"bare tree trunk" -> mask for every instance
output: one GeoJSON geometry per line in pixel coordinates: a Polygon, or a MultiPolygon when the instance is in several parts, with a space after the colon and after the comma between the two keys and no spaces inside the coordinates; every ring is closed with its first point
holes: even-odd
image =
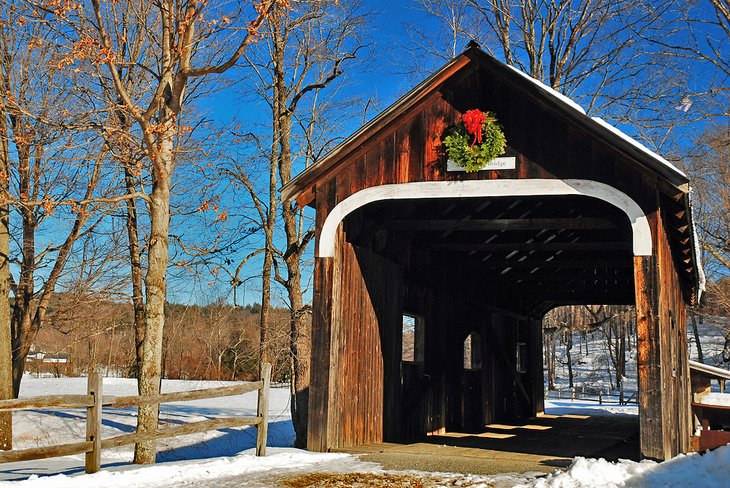
{"type": "MultiPolygon", "coordinates": [[[[145,314],[146,324],[143,345],[142,367],[140,371],[139,382],[140,395],[159,395],[161,379],[163,331],[165,322],[166,280],[169,252],[168,246],[170,217],[170,180],[173,162],[174,125],[168,121],[167,133],[161,137],[160,149],[157,155],[158,159],[153,178],[153,187],[150,196],[150,238],[148,256],[148,268],[145,282],[146,300],[145,314]]],[[[153,431],[158,427],[159,409],[158,405],[145,405],[139,407],[138,420],[138,432],[153,431]]],[[[154,463],[156,456],[156,441],[149,441],[136,444],[135,449],[134,462],[142,464],[154,463]]],[[[171,120],[169,115],[162,120],[171,120]]]]}
{"type": "MultiPolygon", "coordinates": [[[[273,363],[270,351],[270,344],[269,334],[270,326],[271,292],[274,254],[274,246],[273,237],[276,220],[278,205],[276,190],[277,174],[277,166],[272,163],[269,167],[269,201],[264,223],[265,245],[262,272],[262,283],[261,306],[259,318],[259,363],[273,363]]],[[[274,120],[272,150],[272,158],[278,155],[278,121],[274,120]]]]}
{"type": "Polygon", "coordinates": [[[290,331],[291,413],[296,434],[295,447],[306,448],[307,442],[307,431],[310,353],[310,335],[306,329],[304,317],[305,311],[303,305],[300,268],[299,267],[300,259],[298,256],[295,260],[287,260],[290,285],[288,291],[291,308],[290,331]]]}
{"type": "Polygon", "coordinates": [[[555,332],[549,332],[546,336],[546,349],[547,365],[548,387],[551,391],[555,389],[555,358],[556,354],[555,341],[555,332]]]}
{"type": "MultiPolygon", "coordinates": [[[[12,353],[12,337],[11,330],[12,312],[10,301],[11,278],[9,261],[10,247],[9,214],[10,209],[8,204],[2,204],[0,208],[0,399],[8,399],[13,398],[12,353]]],[[[0,113],[0,186],[0,193],[6,193],[9,189],[9,150],[7,121],[5,116],[0,113]]],[[[5,450],[12,449],[12,411],[0,412],[0,449],[5,450]]],[[[0,69],[0,88],[4,87],[3,74],[0,69]]]]}
{"type": "Polygon", "coordinates": [[[569,327],[567,332],[567,336],[565,344],[566,344],[566,353],[568,370],[569,380],[569,387],[573,388],[574,384],[574,380],[572,362],[572,357],[571,352],[573,344],[572,331],[569,327]]]}
{"type": "MultiPolygon", "coordinates": [[[[12,368],[14,397],[18,396],[26,358],[32,341],[34,337],[32,330],[31,310],[34,290],[35,236],[35,217],[31,208],[23,205],[21,209],[22,225],[22,261],[19,281],[15,298],[12,333],[13,345],[13,359],[12,368]]],[[[19,193],[29,198],[31,194],[30,151],[26,143],[17,142],[18,137],[16,134],[16,147],[18,155],[19,193]]],[[[26,132],[20,127],[23,123],[16,118],[13,118],[14,133],[19,134],[26,132]]]]}
{"type": "Polygon", "coordinates": [[[620,402],[623,403],[623,379],[625,375],[626,365],[626,324],[625,322],[626,312],[621,315],[619,326],[619,334],[617,338],[617,344],[618,348],[617,352],[616,375],[616,385],[620,392],[620,402]]]}
{"type": "Polygon", "coordinates": [[[691,320],[692,327],[696,345],[697,349],[698,361],[704,363],[702,347],[700,339],[696,317],[696,315],[693,310],[690,310],[689,313],[691,320]]]}
{"type": "MultiPolygon", "coordinates": [[[[290,332],[289,343],[291,387],[291,406],[292,420],[296,434],[295,447],[304,448],[307,442],[307,423],[309,376],[309,335],[305,329],[303,317],[304,311],[301,284],[301,272],[300,265],[302,254],[310,238],[300,241],[300,230],[297,224],[297,212],[289,203],[282,206],[282,216],[287,242],[286,262],[287,277],[284,283],[287,289],[290,306],[290,332]]],[[[283,185],[291,179],[291,113],[286,108],[284,81],[284,71],[277,72],[275,91],[281,95],[278,105],[285,110],[280,116],[280,141],[279,174],[283,185]]]]}
{"type": "MultiPolygon", "coordinates": [[[[134,316],[135,358],[135,366],[134,377],[139,378],[142,362],[145,325],[145,312],[142,265],[139,243],[138,222],[136,203],[133,199],[126,199],[126,223],[128,239],[128,247],[130,259],[132,288],[132,297],[134,316]]],[[[134,193],[135,189],[134,179],[129,164],[125,164],[125,180],[128,193],[134,193]]]]}
{"type": "MultiPolygon", "coordinates": [[[[301,279],[301,258],[311,237],[311,232],[302,236],[302,230],[298,224],[296,208],[290,204],[285,204],[281,207],[287,246],[285,254],[287,273],[286,280],[277,275],[278,280],[287,290],[290,307],[289,356],[291,408],[292,420],[296,435],[295,447],[305,448],[307,443],[307,430],[309,375],[309,334],[305,326],[301,279]]],[[[285,63],[286,33],[279,16],[281,12],[275,10],[272,23],[274,68],[273,73],[273,102],[275,125],[278,131],[279,154],[277,159],[272,159],[278,166],[278,172],[281,184],[285,185],[291,180],[292,168],[292,120],[298,99],[296,95],[289,106],[288,98],[290,91],[287,87],[287,76],[285,63]]]]}

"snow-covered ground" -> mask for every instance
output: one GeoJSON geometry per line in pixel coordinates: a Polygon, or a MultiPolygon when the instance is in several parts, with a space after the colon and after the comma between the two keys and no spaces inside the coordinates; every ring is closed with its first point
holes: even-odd
{"type": "MultiPolygon", "coordinates": [[[[601,329],[595,329],[584,336],[574,331],[571,351],[575,390],[579,398],[582,391],[588,392],[587,396],[595,397],[600,389],[606,402],[618,402],[619,391],[616,386],[615,377],[615,369],[611,361],[607,342],[601,329]]],[[[698,329],[704,363],[727,370],[730,366],[721,359],[725,341],[724,334],[728,319],[721,317],[704,317],[703,323],[698,325],[698,329]]],[[[635,335],[627,344],[627,360],[625,376],[623,380],[624,398],[636,402],[637,381],[636,340],[635,335]]],[[[555,387],[564,397],[569,391],[569,375],[565,342],[558,336],[556,343],[557,360],[556,365],[555,387]]],[[[688,318],[687,335],[690,359],[698,361],[697,343],[688,318]]],[[[551,398],[557,395],[557,392],[548,392],[551,398]]],[[[717,391],[717,383],[713,381],[712,387],[717,391]]],[[[730,392],[730,382],[727,387],[730,392]]]]}
{"type": "MultiPolygon", "coordinates": [[[[703,356],[704,363],[724,369],[729,369],[729,365],[723,362],[722,353],[725,342],[725,330],[730,328],[727,317],[716,317],[710,316],[703,318],[703,323],[698,324],[698,330],[703,356]]],[[[696,340],[688,317],[688,343],[690,359],[698,360],[698,350],[696,340]]]]}
{"type": "MultiPolygon", "coordinates": [[[[229,429],[162,441],[158,465],[143,467],[131,465],[132,447],[103,451],[102,471],[93,475],[83,475],[83,455],[29,462],[0,465],[0,487],[87,488],[97,487],[148,488],[188,486],[203,487],[260,487],[293,486],[292,477],[313,476],[321,483],[313,486],[350,486],[359,480],[386,480],[389,484],[362,484],[358,486],[560,487],[629,486],[662,487],[728,487],[730,482],[730,445],[703,456],[695,454],[681,456],[664,463],[626,461],[611,463],[601,460],[577,458],[568,469],[540,478],[533,474],[508,474],[496,476],[384,471],[378,464],[362,462],[355,456],[345,454],[311,453],[290,448],[293,441],[293,431],[289,417],[288,392],[287,388],[274,388],[271,395],[268,455],[264,458],[254,457],[255,428],[229,429]]],[[[14,420],[16,447],[20,448],[78,441],[84,436],[84,412],[66,410],[54,412],[29,411],[15,413],[14,420]]],[[[160,414],[164,422],[175,423],[220,416],[255,414],[256,393],[241,396],[164,405],[160,414]]],[[[25,378],[21,395],[30,396],[52,393],[84,393],[85,378],[63,378],[57,379],[25,378]]],[[[552,414],[581,413],[600,415],[636,413],[636,406],[599,405],[589,402],[556,400],[547,402],[547,411],[552,414]]],[[[104,437],[133,431],[134,412],[127,409],[104,409],[103,417],[104,437]]],[[[105,394],[115,395],[134,394],[136,387],[133,380],[110,378],[104,381],[105,394]]],[[[225,384],[221,382],[165,381],[163,391],[209,387],[225,384]]]]}

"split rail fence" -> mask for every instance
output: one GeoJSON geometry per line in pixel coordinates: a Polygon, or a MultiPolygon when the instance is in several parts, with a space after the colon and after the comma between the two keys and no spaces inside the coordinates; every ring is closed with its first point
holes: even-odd
{"type": "Polygon", "coordinates": [[[261,367],[261,380],[223,387],[166,393],[150,396],[102,396],[103,386],[102,377],[97,370],[88,375],[87,395],[68,395],[40,396],[20,399],[0,400],[0,411],[9,411],[35,409],[53,409],[86,408],[86,440],[82,442],[60,444],[36,448],[0,451],[0,463],[42,459],[85,453],[85,473],[95,473],[101,468],[101,450],[130,444],[215,430],[253,425],[257,426],[256,456],[265,456],[268,425],[268,402],[270,385],[271,365],[265,362],[261,367]],[[211,419],[148,431],[125,434],[103,439],[101,435],[102,419],[102,407],[113,408],[137,407],[141,405],[159,405],[163,403],[198,400],[239,395],[258,390],[257,416],[253,417],[243,416],[211,419]]]}

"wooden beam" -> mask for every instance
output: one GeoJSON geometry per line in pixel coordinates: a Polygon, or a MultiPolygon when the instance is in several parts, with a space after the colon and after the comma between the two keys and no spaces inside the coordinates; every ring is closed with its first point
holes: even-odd
{"type": "Polygon", "coordinates": [[[635,287],[637,342],[638,393],[641,457],[658,460],[664,460],[667,454],[664,448],[664,436],[663,432],[664,414],[662,407],[662,370],[660,366],[660,343],[658,274],[655,256],[636,256],[634,260],[635,266],[635,287]]]}
{"type": "Polygon", "coordinates": [[[466,220],[428,219],[392,220],[388,224],[395,232],[408,231],[514,231],[550,229],[555,230],[579,230],[586,229],[590,230],[611,229],[617,229],[616,225],[607,219],[599,218],[537,218],[533,219],[470,219],[466,220]]]}
{"type": "Polygon", "coordinates": [[[297,195],[296,200],[296,204],[299,208],[303,208],[313,203],[315,199],[316,193],[316,185],[311,185],[311,186],[303,190],[297,195]]]}
{"type": "Polygon", "coordinates": [[[540,272],[539,270],[534,273],[515,272],[509,271],[502,274],[495,274],[495,279],[499,279],[511,282],[533,283],[538,282],[546,283],[575,282],[603,282],[628,280],[632,276],[627,272],[623,272],[619,274],[601,274],[599,275],[587,273],[584,271],[563,271],[557,272],[553,271],[547,272],[540,272]]]}
{"type": "Polygon", "coordinates": [[[556,242],[542,243],[538,242],[526,243],[466,243],[427,243],[426,247],[433,249],[449,250],[466,252],[471,251],[554,251],[562,250],[581,251],[618,251],[631,250],[632,247],[630,242],[576,242],[564,243],[556,242]]]}
{"type": "Polygon", "coordinates": [[[527,320],[527,316],[485,302],[484,299],[476,295],[472,296],[454,291],[450,288],[437,280],[426,279],[421,275],[410,271],[406,273],[406,281],[410,284],[416,284],[432,290],[439,295],[449,297],[456,301],[462,300],[473,306],[519,320],[527,320]]]}
{"type": "Polygon", "coordinates": [[[542,260],[531,256],[523,261],[498,259],[474,260],[469,260],[467,263],[493,269],[504,269],[508,267],[519,269],[530,269],[538,267],[548,269],[564,268],[567,269],[596,269],[607,268],[616,269],[633,268],[632,262],[628,259],[605,259],[601,258],[591,259],[582,258],[576,259],[565,258],[555,259],[548,261],[542,260]]]}
{"type": "Polygon", "coordinates": [[[519,294],[528,297],[538,298],[542,301],[554,301],[561,297],[589,296],[593,297],[599,294],[607,293],[612,295],[631,296],[630,283],[628,280],[618,279],[616,283],[609,284],[604,282],[598,283],[591,283],[586,280],[577,280],[562,286],[541,286],[530,283],[526,286],[522,287],[514,287],[511,293],[519,294]],[[627,291],[622,290],[623,286],[630,289],[627,291]]]}

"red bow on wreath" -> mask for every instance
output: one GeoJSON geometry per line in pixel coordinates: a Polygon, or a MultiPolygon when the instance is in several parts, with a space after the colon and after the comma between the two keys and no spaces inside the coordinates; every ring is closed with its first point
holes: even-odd
{"type": "Polygon", "coordinates": [[[482,133],[483,125],[486,120],[486,114],[477,109],[471,109],[462,115],[462,119],[465,128],[468,133],[474,137],[469,148],[473,148],[474,144],[482,142],[482,133]]]}

